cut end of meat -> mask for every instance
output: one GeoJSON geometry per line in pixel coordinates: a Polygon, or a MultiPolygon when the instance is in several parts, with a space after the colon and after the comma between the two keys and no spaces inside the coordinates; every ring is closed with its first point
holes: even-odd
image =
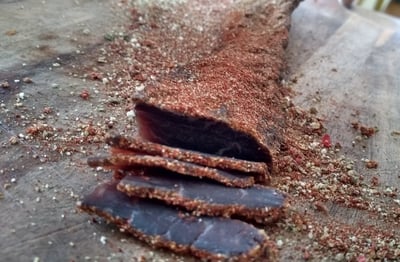
{"type": "Polygon", "coordinates": [[[270,168],[272,165],[272,158],[267,148],[261,145],[250,135],[233,129],[227,124],[223,122],[202,118],[196,118],[164,110],[154,106],[143,103],[138,103],[135,108],[136,112],[136,117],[139,129],[140,136],[149,141],[162,144],[173,147],[187,149],[215,155],[257,162],[265,162],[270,168]]]}

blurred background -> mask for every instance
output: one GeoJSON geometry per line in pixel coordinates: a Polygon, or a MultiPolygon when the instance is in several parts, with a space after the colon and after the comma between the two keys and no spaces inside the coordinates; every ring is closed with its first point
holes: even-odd
{"type": "Polygon", "coordinates": [[[359,6],[363,8],[378,11],[384,12],[391,15],[395,16],[400,17],[400,0],[353,0],[347,1],[349,0],[343,0],[343,3],[348,4],[353,3],[353,5],[359,6]]]}

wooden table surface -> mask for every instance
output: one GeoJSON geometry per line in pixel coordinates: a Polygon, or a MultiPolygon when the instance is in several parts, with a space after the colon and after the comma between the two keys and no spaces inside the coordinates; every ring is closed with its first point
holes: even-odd
{"type": "MultiPolygon", "coordinates": [[[[66,63],[73,63],[74,59],[67,60],[66,53],[73,57],[79,56],[77,50],[92,50],[102,43],[101,37],[124,19],[110,11],[114,2],[102,1],[55,1],[41,9],[33,0],[23,1],[1,1],[0,6],[0,34],[4,34],[0,43],[0,82],[6,79],[11,82],[12,87],[8,89],[0,88],[0,141],[1,145],[0,164],[0,261],[134,261],[134,257],[146,256],[150,261],[189,261],[193,259],[177,257],[167,252],[156,251],[117,231],[114,226],[90,223],[87,215],[76,213],[75,207],[77,196],[89,191],[94,184],[109,175],[102,172],[94,172],[86,167],[83,153],[65,154],[57,162],[46,161],[46,152],[39,151],[36,143],[22,140],[14,145],[10,145],[10,139],[24,133],[25,127],[20,116],[29,111],[40,113],[40,109],[46,106],[61,105],[64,109],[48,120],[61,127],[74,125],[76,118],[86,119],[83,113],[96,109],[96,103],[77,105],[73,92],[78,93],[88,83],[57,71],[57,56],[62,56],[66,63]],[[16,96],[22,92],[25,96],[23,110],[16,105],[16,96]],[[18,83],[24,76],[33,76],[35,83],[31,85],[18,83]],[[52,10],[58,10],[61,6],[67,19],[60,19],[52,10]],[[15,27],[17,32],[16,36],[10,36],[15,27]],[[55,87],[59,92],[57,96],[52,94],[55,87]],[[44,46],[44,38],[47,46],[40,49],[38,45],[44,46]],[[39,21],[43,23],[39,27],[34,24],[39,21]]],[[[346,10],[334,0],[307,0],[300,5],[293,15],[290,42],[287,53],[288,65],[288,80],[294,80],[293,88],[297,93],[296,104],[305,109],[314,107],[325,121],[325,125],[334,142],[340,142],[347,157],[354,159],[359,171],[368,178],[374,175],[379,177],[382,187],[391,186],[400,189],[400,62],[400,29],[398,20],[381,14],[374,14],[361,10],[346,10]],[[351,127],[352,121],[359,121],[365,125],[379,127],[379,132],[371,138],[352,146],[357,135],[351,127]],[[364,170],[363,159],[378,160],[379,168],[375,170],[364,170]]],[[[358,210],[344,209],[329,210],[332,215],[350,223],[363,219],[358,210]]],[[[88,145],[85,151],[95,151],[98,147],[88,145]]]]}
{"type": "Polygon", "coordinates": [[[326,121],[326,126],[334,141],[340,142],[344,148],[344,153],[360,164],[362,159],[373,159],[379,162],[380,168],[375,171],[362,170],[363,172],[377,174],[383,184],[400,187],[399,169],[400,161],[400,136],[396,135],[400,129],[400,80],[398,72],[400,68],[400,51],[398,47],[400,40],[400,21],[380,13],[371,13],[361,9],[345,10],[334,1],[305,1],[295,12],[293,17],[291,37],[288,52],[288,57],[291,77],[297,79],[294,89],[300,94],[296,98],[297,105],[304,108],[315,107],[319,113],[326,121]],[[351,145],[356,135],[350,123],[358,121],[365,125],[378,128],[379,132],[366,142],[367,147],[351,145]]]}

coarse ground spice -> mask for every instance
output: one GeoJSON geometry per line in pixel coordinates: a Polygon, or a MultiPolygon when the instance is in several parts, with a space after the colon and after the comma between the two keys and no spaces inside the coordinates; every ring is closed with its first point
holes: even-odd
{"type": "MultiPolygon", "coordinates": [[[[278,146],[272,144],[275,175],[271,184],[290,195],[291,208],[282,222],[264,229],[275,238],[280,247],[282,260],[300,258],[317,261],[326,260],[366,261],[385,259],[397,259],[400,255],[399,223],[400,217],[400,208],[397,189],[378,184],[376,177],[371,180],[362,175],[363,170],[356,169],[352,160],[341,155],[340,147],[324,147],[321,143],[322,135],[329,132],[314,112],[309,113],[298,108],[291,101],[292,92],[289,84],[276,85],[283,63],[274,71],[264,71],[265,76],[270,76],[274,91],[264,94],[270,103],[261,105],[256,102],[248,107],[262,106],[259,117],[266,112],[273,111],[281,121],[278,126],[281,139],[278,146]],[[344,209],[347,214],[358,212],[364,215],[362,220],[352,220],[342,215],[344,209]]],[[[137,2],[131,6],[131,22],[123,33],[112,40],[102,53],[109,63],[98,71],[106,78],[103,91],[111,97],[118,98],[120,108],[124,108],[128,111],[132,109],[131,98],[142,94],[142,90],[159,85],[172,72],[184,79],[190,79],[198,68],[184,69],[186,64],[191,64],[211,54],[230,38],[224,33],[239,30],[243,11],[234,9],[230,1],[175,2],[163,3],[148,1],[147,3],[137,2]]],[[[221,66],[227,70],[236,70],[235,66],[227,62],[228,57],[223,57],[221,66]]],[[[248,109],[235,112],[245,117],[255,118],[248,109]]],[[[229,50],[229,56],[241,57],[240,50],[229,50]]],[[[247,38],[241,38],[245,47],[247,38]]],[[[258,65],[249,63],[250,69],[258,65]]],[[[121,132],[128,132],[125,126],[121,132]]],[[[183,101],[184,97],[179,96],[179,101],[183,101]]],[[[220,79],[216,71],[216,79],[220,79]]]]}

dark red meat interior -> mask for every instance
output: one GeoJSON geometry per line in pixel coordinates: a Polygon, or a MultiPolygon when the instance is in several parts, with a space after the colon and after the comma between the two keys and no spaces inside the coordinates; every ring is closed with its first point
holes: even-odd
{"type": "Polygon", "coordinates": [[[184,115],[167,111],[145,104],[137,104],[135,108],[140,135],[144,138],[150,141],[174,147],[197,151],[222,156],[259,162],[266,162],[269,166],[272,161],[268,150],[262,150],[260,146],[254,138],[245,133],[234,130],[225,123],[206,119],[189,117],[184,115]]]}

